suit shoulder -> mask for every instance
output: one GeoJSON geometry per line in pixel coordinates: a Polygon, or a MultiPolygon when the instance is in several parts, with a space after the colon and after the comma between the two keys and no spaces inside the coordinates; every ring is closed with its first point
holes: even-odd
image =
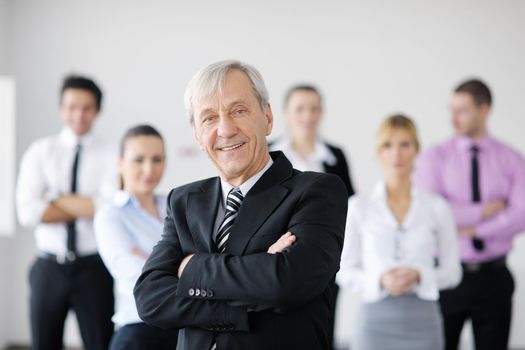
{"type": "Polygon", "coordinates": [[[211,186],[217,181],[217,177],[212,177],[207,179],[201,180],[182,185],[172,189],[169,193],[167,197],[170,202],[176,200],[189,193],[194,192],[201,192],[202,190],[211,186]]]}
{"type": "Polygon", "coordinates": [[[346,191],[346,187],[340,177],[334,174],[327,173],[323,173],[308,171],[303,172],[297,171],[294,174],[293,179],[297,182],[303,184],[304,187],[309,187],[319,185],[324,185],[340,187],[346,191]]]}

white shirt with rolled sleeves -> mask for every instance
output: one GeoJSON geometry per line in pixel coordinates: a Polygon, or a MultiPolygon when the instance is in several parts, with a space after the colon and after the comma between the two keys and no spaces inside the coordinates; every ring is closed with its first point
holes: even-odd
{"type": "Polygon", "coordinates": [[[456,227],[451,210],[445,200],[438,196],[413,187],[411,191],[411,202],[409,211],[401,226],[396,220],[387,203],[386,187],[384,183],[379,183],[371,194],[354,196],[349,201],[349,208],[340,270],[337,275],[337,281],[341,286],[350,288],[361,293],[363,302],[376,302],[388,296],[387,291],[381,288],[380,281],[382,275],[393,268],[400,266],[414,268],[419,272],[420,282],[411,289],[419,298],[426,300],[439,300],[439,290],[453,288],[460,282],[462,274],[460,262],[456,227]]]}
{"type": "MultiPolygon", "coordinates": [[[[40,252],[54,254],[60,257],[65,255],[67,250],[66,243],[67,231],[65,223],[42,223],[42,216],[51,201],[62,195],[70,194],[72,170],[75,153],[75,147],[79,142],[82,146],[79,161],[77,184],[77,195],[93,198],[95,209],[110,200],[118,188],[118,177],[116,168],[117,148],[109,144],[102,142],[91,133],[79,137],[70,129],[66,127],[58,134],[40,139],[32,143],[23,156],[20,164],[16,192],[16,200],[17,214],[19,221],[22,226],[34,228],[37,248],[40,252]]],[[[96,242],[93,230],[93,223],[91,219],[76,219],[77,236],[76,243],[79,256],[95,254],[97,250],[96,242]]]]}

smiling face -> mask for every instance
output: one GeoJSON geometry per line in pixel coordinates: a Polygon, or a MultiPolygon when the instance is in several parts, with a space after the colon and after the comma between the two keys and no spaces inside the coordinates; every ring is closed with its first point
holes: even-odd
{"type": "Polygon", "coordinates": [[[94,94],[88,90],[76,88],[66,88],[62,94],[61,113],[65,124],[69,126],[76,135],[81,136],[90,131],[93,122],[98,112],[98,107],[96,98],[94,94]]]}
{"type": "Polygon", "coordinates": [[[239,186],[263,168],[269,159],[269,155],[266,137],[271,133],[273,122],[273,115],[269,104],[262,110],[249,78],[245,73],[239,70],[233,69],[227,73],[223,85],[223,91],[193,102],[193,109],[195,118],[193,128],[194,136],[201,149],[205,151],[217,169],[221,178],[234,186],[239,186]]]}
{"type": "Polygon", "coordinates": [[[160,181],[164,170],[165,161],[164,146],[163,141],[157,136],[142,135],[131,137],[126,140],[124,145],[123,152],[119,160],[118,167],[122,178],[125,191],[137,196],[141,196],[153,194],[154,190],[160,181]]]}
{"type": "Polygon", "coordinates": [[[414,160],[418,152],[417,144],[412,134],[408,130],[401,128],[394,128],[385,140],[379,150],[379,156],[386,178],[410,176],[411,172],[412,172],[414,160]]]}
{"type": "Polygon", "coordinates": [[[289,129],[294,137],[307,138],[316,136],[321,116],[321,99],[319,95],[313,91],[297,90],[290,95],[289,100],[285,109],[285,115],[289,129]]]}

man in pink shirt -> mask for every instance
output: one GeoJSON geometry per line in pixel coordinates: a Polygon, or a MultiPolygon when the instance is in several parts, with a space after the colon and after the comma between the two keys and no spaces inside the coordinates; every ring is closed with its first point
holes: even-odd
{"type": "Polygon", "coordinates": [[[443,291],[440,300],[445,323],[446,349],[457,349],[464,322],[468,319],[472,320],[476,349],[507,350],[510,329],[514,280],[506,265],[506,256],[512,248],[513,237],[525,229],[525,160],[519,152],[489,135],[487,128],[487,123],[491,108],[492,98],[489,88],[480,80],[470,80],[459,85],[452,96],[450,105],[452,120],[456,135],[447,141],[429,149],[421,155],[416,168],[415,177],[417,184],[446,198],[453,209],[460,240],[460,251],[464,274],[461,284],[454,289],[443,291]]]}

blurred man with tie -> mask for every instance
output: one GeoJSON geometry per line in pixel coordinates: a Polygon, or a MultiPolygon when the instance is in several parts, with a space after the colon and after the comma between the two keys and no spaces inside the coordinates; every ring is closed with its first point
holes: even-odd
{"type": "Polygon", "coordinates": [[[506,264],[506,256],[512,248],[513,237],[525,229],[525,160],[519,152],[489,135],[487,125],[492,99],[489,87],[479,80],[469,80],[459,85],[452,96],[450,106],[456,136],[444,143],[431,148],[420,157],[415,176],[420,185],[443,196],[447,199],[453,210],[460,238],[460,249],[463,268],[463,280],[457,288],[442,292],[440,300],[445,323],[446,349],[456,349],[465,320],[472,319],[476,350],[507,350],[510,329],[514,280],[506,264]]]}
{"type": "Polygon", "coordinates": [[[86,350],[106,350],[113,332],[112,316],[114,308],[113,281],[97,253],[92,221],[95,209],[116,191],[118,183],[115,166],[116,152],[92,135],[92,126],[101,107],[102,93],[92,80],[78,76],[67,76],[61,89],[60,106],[64,127],[59,134],[40,139],[31,144],[21,160],[16,193],[17,213],[22,226],[34,228],[38,255],[30,270],[30,284],[31,290],[30,303],[32,342],[34,350],[49,350],[62,349],[64,322],[69,310],[74,310],[86,350]]]}
{"type": "Polygon", "coordinates": [[[145,322],[164,328],[184,328],[182,348],[188,350],[329,349],[329,326],[331,318],[331,296],[335,287],[334,279],[340,263],[347,208],[347,189],[337,175],[296,171],[282,152],[269,152],[266,138],[272,131],[273,117],[262,75],[254,67],[237,61],[223,61],[209,65],[195,75],[188,85],[185,101],[190,116],[195,139],[217,168],[218,176],[188,184],[172,190],[169,196],[163,236],[152,252],[135,287],[135,297],[139,314],[145,322]]]}

